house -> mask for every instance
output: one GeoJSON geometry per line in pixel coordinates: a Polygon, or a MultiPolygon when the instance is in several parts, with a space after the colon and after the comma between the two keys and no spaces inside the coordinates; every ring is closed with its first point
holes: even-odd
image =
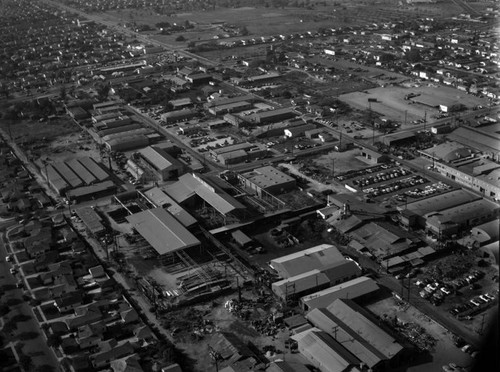
{"type": "Polygon", "coordinates": [[[113,361],[130,355],[134,352],[134,348],[132,346],[128,341],[120,346],[119,347],[114,339],[112,341],[105,343],[101,345],[101,351],[94,354],[90,355],[90,359],[92,364],[94,368],[98,368],[100,369],[108,365],[113,361]]]}
{"type": "Polygon", "coordinates": [[[75,291],[66,294],[54,300],[54,305],[60,313],[64,313],[72,310],[82,304],[82,293],[79,291],[75,291]]]}
{"type": "Polygon", "coordinates": [[[144,372],[139,362],[140,358],[136,353],[126,356],[122,358],[114,360],[110,364],[111,369],[115,372],[144,372]]]}

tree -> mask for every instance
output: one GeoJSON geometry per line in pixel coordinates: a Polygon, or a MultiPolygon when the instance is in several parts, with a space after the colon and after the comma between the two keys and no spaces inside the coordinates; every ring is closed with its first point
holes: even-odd
{"type": "Polygon", "coordinates": [[[49,347],[53,347],[56,348],[60,346],[62,341],[61,336],[57,334],[52,334],[48,336],[47,344],[49,347]]]}
{"type": "Polygon", "coordinates": [[[64,101],[66,101],[67,93],[66,88],[63,84],[60,89],[60,98],[64,101]]]}
{"type": "Polygon", "coordinates": [[[250,33],[246,26],[243,26],[240,30],[240,35],[243,36],[248,36],[250,33]]]}
{"type": "Polygon", "coordinates": [[[19,363],[22,368],[23,369],[28,371],[32,369],[33,365],[33,363],[32,358],[24,354],[22,354],[19,359],[19,363]]]}
{"type": "Polygon", "coordinates": [[[109,93],[111,89],[111,88],[110,84],[104,84],[97,88],[97,91],[99,99],[99,100],[103,101],[106,99],[107,99],[109,93]]]}
{"type": "Polygon", "coordinates": [[[175,41],[182,42],[186,40],[186,39],[183,35],[179,35],[175,40],[175,41]]]}

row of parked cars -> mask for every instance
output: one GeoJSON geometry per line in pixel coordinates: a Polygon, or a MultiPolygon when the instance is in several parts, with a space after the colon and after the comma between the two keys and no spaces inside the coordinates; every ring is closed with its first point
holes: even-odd
{"type": "Polygon", "coordinates": [[[429,279],[417,280],[415,284],[423,289],[419,293],[422,298],[427,299],[436,306],[438,306],[444,301],[445,297],[468,285],[472,285],[479,280],[485,275],[483,271],[475,270],[461,278],[457,279],[447,283],[443,283],[429,279]]]}

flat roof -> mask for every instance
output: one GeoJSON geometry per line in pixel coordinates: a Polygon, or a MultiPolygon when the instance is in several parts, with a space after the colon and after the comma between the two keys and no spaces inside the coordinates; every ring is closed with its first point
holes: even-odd
{"type": "Polygon", "coordinates": [[[116,186],[113,181],[109,180],[98,183],[92,185],[79,187],[69,191],[67,193],[68,198],[77,198],[102,192],[107,190],[111,191],[116,189],[116,186]]]}
{"type": "Polygon", "coordinates": [[[335,246],[328,244],[323,244],[317,246],[271,260],[270,266],[274,268],[282,278],[286,279],[315,269],[322,269],[336,262],[346,260],[335,246]]]}
{"type": "Polygon", "coordinates": [[[379,288],[376,282],[370,278],[363,276],[314,293],[303,297],[300,300],[305,306],[306,304],[309,311],[315,308],[326,307],[330,305],[336,298],[343,298],[354,299],[363,295],[377,291],[379,288]]]}
{"type": "Polygon", "coordinates": [[[97,234],[103,232],[105,229],[101,222],[101,218],[92,208],[88,207],[81,208],[75,209],[76,213],[85,225],[93,234],[97,234]]]}
{"type": "Polygon", "coordinates": [[[280,115],[285,114],[297,115],[294,109],[290,107],[284,107],[286,108],[281,108],[273,110],[267,111],[262,111],[255,114],[255,115],[261,119],[280,115]]]}
{"type": "Polygon", "coordinates": [[[405,208],[420,216],[423,216],[431,212],[444,210],[458,205],[462,205],[472,201],[481,199],[481,197],[463,189],[457,189],[410,203],[409,202],[405,208]]]}
{"type": "Polygon", "coordinates": [[[160,255],[174,252],[183,249],[199,245],[200,241],[191,233],[167,211],[162,208],[156,208],[148,210],[126,217],[126,218],[133,226],[160,255]]]}
{"type": "Polygon", "coordinates": [[[481,128],[459,127],[451,133],[447,135],[448,139],[458,142],[466,146],[468,146],[482,152],[492,152],[496,153],[500,152],[500,146],[499,148],[500,139],[500,135],[496,133],[486,132],[481,130],[481,128]]]}
{"type": "Polygon", "coordinates": [[[452,162],[464,158],[472,156],[472,151],[467,147],[462,144],[455,142],[446,142],[420,151],[426,154],[431,157],[435,159],[440,159],[447,162],[452,162]]]}
{"type": "Polygon", "coordinates": [[[432,212],[426,215],[427,221],[431,225],[435,224],[439,225],[448,222],[453,222],[459,224],[461,224],[475,217],[480,217],[490,213],[495,210],[500,210],[500,205],[485,199],[479,199],[463,204],[434,213],[432,212]]]}
{"type": "Polygon", "coordinates": [[[244,142],[242,143],[226,146],[222,148],[212,150],[212,152],[216,154],[216,155],[220,155],[224,153],[227,153],[239,150],[246,150],[257,146],[248,142],[244,142]]]}
{"type": "Polygon", "coordinates": [[[295,179],[292,177],[272,166],[264,166],[266,167],[257,168],[250,172],[243,174],[243,178],[244,177],[259,187],[263,189],[284,183],[295,182],[295,179]]]}

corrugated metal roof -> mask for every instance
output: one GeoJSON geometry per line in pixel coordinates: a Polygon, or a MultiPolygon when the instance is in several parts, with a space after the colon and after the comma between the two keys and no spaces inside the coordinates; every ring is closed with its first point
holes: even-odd
{"type": "Polygon", "coordinates": [[[65,180],[72,187],[77,187],[82,186],[83,182],[65,163],[59,162],[54,164],[53,165],[53,166],[56,170],[65,180]]]}
{"type": "Polygon", "coordinates": [[[176,202],[162,190],[156,187],[151,189],[144,192],[144,195],[157,207],[161,207],[167,209],[169,213],[175,216],[184,226],[188,227],[193,225],[198,221],[192,216],[176,202]]]}
{"type": "Polygon", "coordinates": [[[481,197],[462,189],[457,189],[421,200],[416,201],[412,203],[407,203],[406,209],[410,210],[418,215],[422,216],[430,212],[439,211],[459,205],[461,205],[474,200],[479,200],[481,197]]]}
{"type": "Polygon", "coordinates": [[[338,261],[344,261],[345,259],[335,246],[328,244],[323,244],[305,250],[271,260],[271,265],[278,273],[283,278],[287,278],[316,269],[322,269],[338,261]]]}
{"type": "Polygon", "coordinates": [[[89,157],[82,157],[84,158],[79,158],[78,161],[90,172],[100,181],[103,181],[109,178],[109,177],[108,173],[104,171],[98,163],[93,159],[89,157]]]}
{"type": "Polygon", "coordinates": [[[163,150],[154,148],[154,147],[149,146],[138,151],[154,168],[160,171],[167,169],[173,165],[175,160],[163,150]]]}
{"type": "Polygon", "coordinates": [[[375,281],[370,278],[363,276],[329,288],[303,297],[299,300],[310,310],[322,307],[326,307],[338,298],[356,299],[356,298],[378,290],[379,288],[375,281]]]}
{"type": "Polygon", "coordinates": [[[83,180],[86,185],[89,185],[97,181],[96,177],[89,171],[75,158],[70,160],[66,162],[69,167],[83,180]]]}
{"type": "Polygon", "coordinates": [[[394,338],[383,330],[372,321],[365,310],[350,300],[337,299],[329,306],[327,308],[330,312],[364,340],[375,348],[388,359],[392,358],[400,352],[403,348],[394,338]]]}
{"type": "Polygon", "coordinates": [[[375,348],[364,340],[355,332],[326,309],[317,308],[313,310],[306,315],[307,319],[318,328],[324,331],[334,338],[338,342],[351,353],[358,358],[370,368],[375,366],[387,358],[375,348]]]}
{"type": "Polygon", "coordinates": [[[320,365],[323,372],[341,372],[349,370],[351,366],[360,364],[360,360],[345,350],[341,344],[325,332],[313,328],[300,334],[294,336],[299,345],[299,349],[306,358],[312,361],[314,365],[320,365]]]}
{"type": "Polygon", "coordinates": [[[162,208],[157,208],[148,210],[126,217],[133,226],[148,242],[160,255],[195,246],[200,244],[199,240],[175,219],[172,215],[162,208]]]}

